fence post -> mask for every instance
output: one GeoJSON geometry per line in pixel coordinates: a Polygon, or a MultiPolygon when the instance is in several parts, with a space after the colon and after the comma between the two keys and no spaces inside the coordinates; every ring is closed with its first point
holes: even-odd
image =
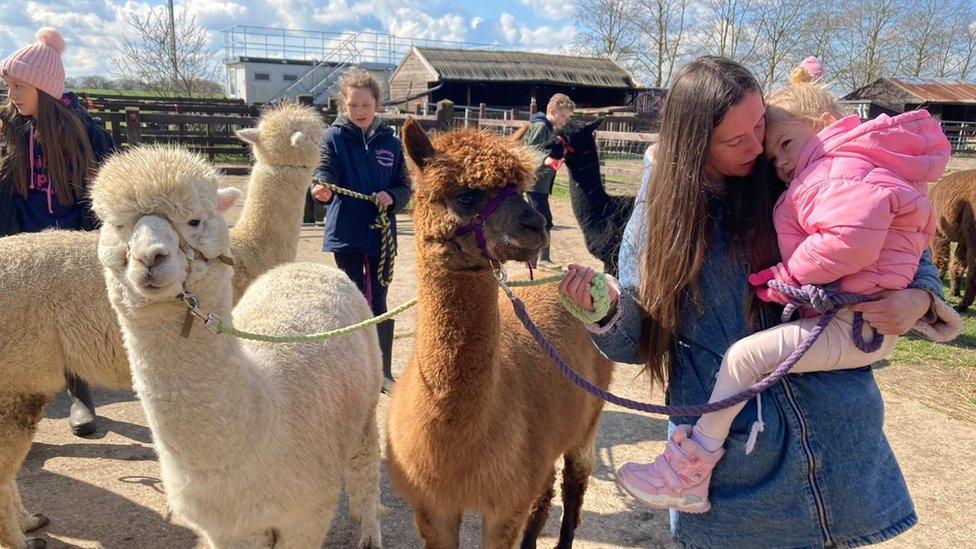
{"type": "Polygon", "coordinates": [[[532,97],[530,101],[529,113],[530,119],[532,115],[534,115],[537,111],[537,101],[535,97],[532,97]]]}
{"type": "Polygon", "coordinates": [[[517,109],[515,108],[511,108],[509,116],[510,120],[515,121],[517,118],[517,109]]]}
{"type": "Polygon", "coordinates": [[[479,108],[478,115],[479,119],[483,119],[486,118],[486,104],[483,102],[479,104],[479,108]]]}
{"type": "Polygon", "coordinates": [[[138,107],[126,107],[125,111],[127,128],[127,141],[129,145],[139,145],[141,142],[141,136],[139,116],[139,111],[138,107]]]}
{"type": "Polygon", "coordinates": [[[214,151],[215,146],[213,142],[214,131],[214,127],[213,123],[207,123],[206,130],[206,145],[208,152],[208,160],[213,163],[215,156],[214,151]]]}
{"type": "Polygon", "coordinates": [[[452,101],[444,99],[437,103],[436,120],[436,124],[439,129],[447,129],[454,125],[455,109],[454,104],[452,101]]]}

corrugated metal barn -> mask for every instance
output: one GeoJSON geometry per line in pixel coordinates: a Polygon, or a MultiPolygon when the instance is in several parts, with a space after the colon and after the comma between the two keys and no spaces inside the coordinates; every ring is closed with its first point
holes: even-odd
{"type": "Polygon", "coordinates": [[[390,77],[390,99],[411,96],[428,89],[439,87],[427,96],[428,103],[448,99],[459,105],[476,105],[483,103],[492,107],[526,107],[534,97],[541,110],[554,93],[566,93],[581,107],[602,107],[628,104],[638,92],[643,91],[628,71],[609,58],[585,57],[524,52],[483,50],[468,50],[413,47],[390,77]]]}
{"type": "Polygon", "coordinates": [[[843,97],[844,102],[860,102],[869,101],[882,108],[900,112],[921,108],[925,108],[934,116],[945,121],[976,122],[976,82],[906,78],[882,78],[843,97]]]}

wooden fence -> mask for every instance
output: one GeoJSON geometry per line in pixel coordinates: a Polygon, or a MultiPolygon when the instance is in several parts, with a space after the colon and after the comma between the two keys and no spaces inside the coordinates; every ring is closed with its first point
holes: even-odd
{"type": "MultiPolygon", "coordinates": [[[[260,115],[260,108],[230,101],[210,105],[208,101],[185,100],[179,101],[156,98],[113,98],[82,98],[93,114],[101,118],[117,143],[124,147],[135,144],[152,143],[178,144],[207,156],[210,161],[222,164],[250,164],[250,146],[238,139],[234,133],[239,129],[254,126],[260,115]]],[[[453,117],[444,112],[441,116],[394,113],[382,113],[381,118],[393,127],[397,133],[408,116],[412,117],[427,130],[441,130],[445,128],[460,126],[474,127],[507,134],[528,123],[527,120],[507,120],[487,118],[462,117],[463,113],[455,109],[453,117]]],[[[613,131],[598,131],[597,136],[603,146],[620,148],[622,144],[641,155],[648,145],[656,141],[656,134],[613,131]]],[[[336,112],[319,109],[327,125],[335,119],[336,112]]]]}

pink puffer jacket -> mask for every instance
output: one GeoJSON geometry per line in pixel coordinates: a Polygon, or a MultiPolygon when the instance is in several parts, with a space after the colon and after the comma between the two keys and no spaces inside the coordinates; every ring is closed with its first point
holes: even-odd
{"type": "Polygon", "coordinates": [[[791,274],[802,284],[824,284],[840,280],[842,291],[866,294],[907,287],[913,279],[922,252],[927,247],[935,229],[933,209],[927,197],[927,182],[939,180],[950,155],[950,146],[939,124],[925,111],[910,111],[894,117],[884,115],[861,124],[856,116],[847,117],[822,130],[802,151],[795,169],[797,176],[775,206],[774,219],[783,260],[791,274]]]}

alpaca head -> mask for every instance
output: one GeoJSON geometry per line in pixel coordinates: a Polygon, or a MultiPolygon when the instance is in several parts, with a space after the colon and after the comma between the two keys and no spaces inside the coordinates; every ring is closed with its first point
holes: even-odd
{"type": "Polygon", "coordinates": [[[419,124],[408,118],[402,129],[404,149],[412,164],[415,198],[414,222],[420,244],[437,253],[449,268],[462,270],[489,266],[489,261],[484,257],[473,233],[457,236],[458,230],[472,223],[492,199],[507,186],[514,186],[518,191],[502,201],[490,216],[483,220],[483,231],[490,256],[500,261],[512,260],[526,261],[548,242],[544,218],[519,195],[533,180],[537,163],[533,154],[518,141],[485,132],[465,129],[440,134],[432,144],[419,124]]]}
{"type": "Polygon", "coordinates": [[[269,165],[314,168],[320,163],[320,147],[326,127],[322,118],[314,108],[290,102],[284,102],[263,110],[257,127],[238,130],[237,137],[251,144],[256,160],[269,165]]]}
{"type": "Polygon", "coordinates": [[[591,162],[599,162],[599,155],[595,133],[605,118],[599,118],[589,123],[583,123],[579,121],[572,121],[557,133],[565,140],[566,151],[565,160],[568,167],[585,165],[591,162]]]}
{"type": "Polygon", "coordinates": [[[215,258],[229,254],[228,229],[222,215],[242,194],[235,188],[217,189],[218,172],[200,156],[177,147],[147,146],[133,148],[110,157],[99,171],[91,190],[92,208],[102,221],[98,249],[99,258],[108,273],[107,283],[115,295],[120,295],[128,306],[135,307],[159,301],[171,301],[187,288],[194,289],[209,288],[216,284],[229,285],[233,270],[215,258]]]}

